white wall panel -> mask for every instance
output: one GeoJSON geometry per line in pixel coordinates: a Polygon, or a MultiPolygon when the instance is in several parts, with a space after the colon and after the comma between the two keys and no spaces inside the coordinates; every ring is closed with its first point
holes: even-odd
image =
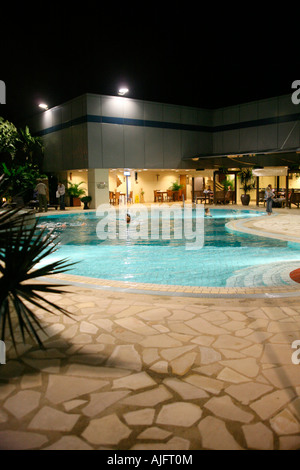
{"type": "Polygon", "coordinates": [[[62,121],[62,108],[60,107],[56,107],[51,111],[52,113],[52,125],[55,126],[61,125],[62,121]]]}
{"type": "Polygon", "coordinates": [[[41,114],[42,128],[43,129],[48,129],[52,127],[53,125],[53,114],[51,110],[47,110],[49,111],[46,111],[41,114]]]}
{"type": "Polygon", "coordinates": [[[70,101],[69,103],[62,104],[62,123],[66,123],[72,120],[72,105],[70,101]]]}
{"type": "Polygon", "coordinates": [[[103,116],[112,117],[123,118],[124,116],[124,99],[121,97],[107,97],[102,96],[101,98],[102,108],[102,114],[103,116]]]}
{"type": "Polygon", "coordinates": [[[71,104],[72,114],[72,119],[76,119],[85,115],[86,113],[86,101],[85,96],[82,96],[72,100],[71,104]]]}
{"type": "Polygon", "coordinates": [[[163,106],[162,104],[146,102],[144,104],[144,119],[150,121],[162,121],[163,119],[163,106]]]}
{"type": "Polygon", "coordinates": [[[101,97],[98,95],[87,94],[87,114],[90,115],[97,116],[101,116],[101,97]]]}
{"type": "Polygon", "coordinates": [[[181,113],[180,108],[179,106],[169,105],[164,105],[163,108],[163,118],[164,122],[170,122],[177,123],[181,123],[181,113]]]}
{"type": "Polygon", "coordinates": [[[123,98],[124,102],[124,118],[144,120],[144,106],[143,102],[129,99],[123,98]]]}

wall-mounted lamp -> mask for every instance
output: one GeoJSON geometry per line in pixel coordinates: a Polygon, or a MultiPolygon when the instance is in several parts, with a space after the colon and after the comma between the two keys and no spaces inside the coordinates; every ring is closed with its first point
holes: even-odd
{"type": "Polygon", "coordinates": [[[119,97],[120,96],[123,96],[127,94],[129,91],[129,89],[125,87],[121,88],[120,88],[118,92],[119,97]]]}
{"type": "Polygon", "coordinates": [[[40,108],[46,111],[47,110],[49,109],[47,104],[43,103],[41,103],[40,105],[39,103],[39,108],[40,108]]]}

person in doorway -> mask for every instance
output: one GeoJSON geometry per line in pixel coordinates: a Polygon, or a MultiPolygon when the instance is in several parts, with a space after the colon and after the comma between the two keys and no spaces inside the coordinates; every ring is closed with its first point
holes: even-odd
{"type": "Polygon", "coordinates": [[[274,197],[274,193],[271,185],[268,185],[265,192],[266,210],[267,214],[270,216],[272,212],[273,201],[274,197]]]}
{"type": "Polygon", "coordinates": [[[59,196],[60,210],[65,210],[65,185],[60,182],[58,182],[57,195],[59,196]]]}
{"type": "Polygon", "coordinates": [[[212,186],[208,186],[208,188],[204,190],[204,193],[211,193],[212,192],[211,187],[212,186]]]}
{"type": "Polygon", "coordinates": [[[35,191],[37,192],[39,205],[39,212],[43,212],[43,208],[46,213],[48,209],[47,200],[47,190],[46,185],[41,181],[43,180],[39,179],[37,181],[37,186],[36,184],[35,191]]]}

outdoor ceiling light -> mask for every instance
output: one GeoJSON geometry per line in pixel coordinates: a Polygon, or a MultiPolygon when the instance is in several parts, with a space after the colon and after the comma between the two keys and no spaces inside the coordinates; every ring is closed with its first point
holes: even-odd
{"type": "Polygon", "coordinates": [[[47,104],[43,103],[41,103],[40,105],[39,103],[39,108],[46,110],[48,110],[49,109],[47,104]]]}
{"type": "Polygon", "coordinates": [[[129,89],[124,87],[125,88],[120,88],[118,94],[120,95],[118,96],[123,96],[129,92],[129,89]]]}

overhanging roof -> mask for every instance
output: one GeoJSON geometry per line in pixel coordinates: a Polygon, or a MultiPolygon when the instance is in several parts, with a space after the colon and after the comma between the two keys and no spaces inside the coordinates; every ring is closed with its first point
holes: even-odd
{"type": "Polygon", "coordinates": [[[285,166],[300,165],[300,147],[287,150],[275,149],[269,149],[258,152],[254,150],[240,153],[233,152],[229,152],[225,154],[199,154],[189,157],[183,157],[182,160],[186,162],[193,162],[193,167],[195,167],[206,169],[210,169],[222,167],[231,168],[237,167],[238,168],[242,167],[257,166],[263,167],[268,166],[272,166],[276,167],[279,166],[283,167],[285,166]]]}

